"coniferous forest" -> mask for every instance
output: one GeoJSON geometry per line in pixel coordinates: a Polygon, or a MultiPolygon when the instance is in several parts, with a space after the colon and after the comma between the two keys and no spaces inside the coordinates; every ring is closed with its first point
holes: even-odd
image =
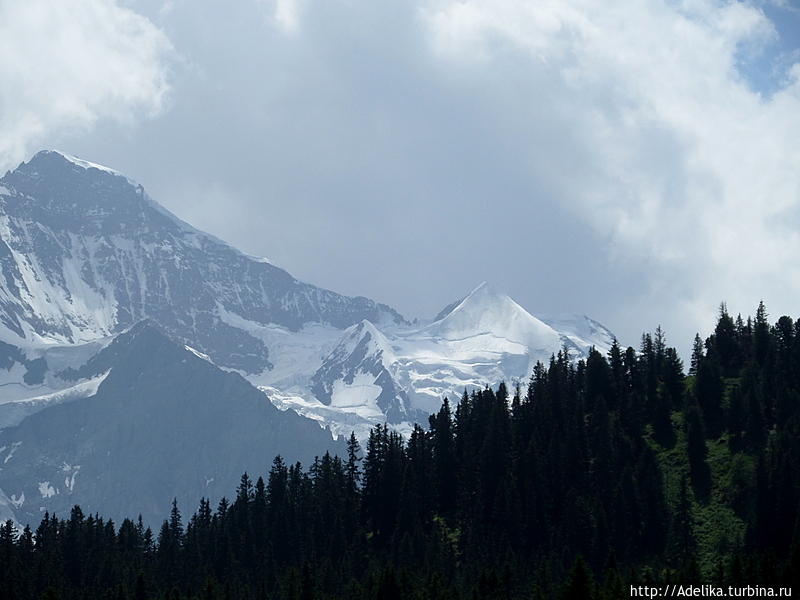
{"type": "Polygon", "coordinates": [[[800,585],[800,322],[784,316],[771,324],[762,303],[752,319],[733,318],[722,305],[714,332],[705,341],[697,336],[689,364],[685,366],[660,329],[643,336],[638,350],[614,345],[607,357],[596,352],[576,364],[563,352],[535,368],[526,386],[506,386],[469,393],[442,408],[406,439],[383,426],[375,427],[363,448],[352,436],[346,457],[322,456],[311,465],[285,464],[279,456],[260,474],[245,474],[229,499],[202,500],[198,508],[173,506],[162,526],[154,531],[135,518],[118,524],[74,507],[70,515],[45,515],[39,526],[18,531],[9,521],[0,530],[0,599],[230,599],[253,598],[321,599],[626,598],[634,584],[800,585]]]}

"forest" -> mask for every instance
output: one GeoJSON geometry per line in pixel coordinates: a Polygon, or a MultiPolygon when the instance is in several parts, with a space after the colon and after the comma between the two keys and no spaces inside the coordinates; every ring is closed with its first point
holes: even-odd
{"type": "Polygon", "coordinates": [[[310,465],[286,464],[279,456],[260,474],[245,474],[229,499],[202,499],[197,507],[164,507],[168,518],[154,532],[134,516],[118,524],[75,506],[69,515],[45,515],[37,527],[18,530],[10,520],[0,528],[0,599],[303,599],[614,599],[630,597],[630,585],[686,584],[800,586],[800,322],[785,316],[772,323],[762,302],[753,318],[732,317],[722,305],[714,331],[707,339],[695,338],[689,365],[685,365],[660,328],[642,336],[639,349],[614,344],[607,356],[593,350],[586,360],[572,361],[566,349],[535,368],[526,382],[476,390],[445,402],[425,427],[416,426],[407,440],[385,426],[376,426],[363,446],[351,436],[346,456],[321,456],[310,465]]]}

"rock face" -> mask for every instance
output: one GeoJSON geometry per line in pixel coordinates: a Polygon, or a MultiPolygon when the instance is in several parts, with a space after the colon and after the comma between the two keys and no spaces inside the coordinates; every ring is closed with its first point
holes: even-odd
{"type": "Polygon", "coordinates": [[[77,343],[116,333],[145,318],[151,318],[167,331],[209,355],[217,364],[255,374],[270,366],[269,351],[264,342],[248,332],[248,326],[276,324],[294,332],[308,323],[324,323],[340,330],[366,319],[376,323],[404,323],[403,318],[391,308],[362,297],[348,297],[298,281],[285,271],[262,259],[251,257],[177,219],[149,198],[141,186],[114,171],[52,151],[43,151],[0,180],[0,327],[0,339],[25,344],[40,342],[77,343]]]}
{"type": "Polygon", "coordinates": [[[141,513],[148,522],[157,526],[175,496],[184,508],[193,510],[202,495],[216,500],[232,492],[243,470],[256,475],[266,473],[274,456],[280,454],[290,462],[301,460],[306,464],[326,451],[343,452],[343,443],[334,441],[329,431],[291,411],[281,412],[266,397],[238,374],[223,371],[195,352],[169,340],[152,323],[143,323],[122,334],[81,367],[62,374],[65,379],[100,382],[88,396],[49,404],[15,425],[0,431],[0,486],[18,521],[36,523],[44,510],[66,515],[73,504],[80,504],[86,512],[99,511],[116,519],[141,513]]]}

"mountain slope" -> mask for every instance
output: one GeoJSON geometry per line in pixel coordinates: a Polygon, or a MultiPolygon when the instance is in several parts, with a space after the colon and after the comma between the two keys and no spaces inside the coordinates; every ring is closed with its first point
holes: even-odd
{"type": "Polygon", "coordinates": [[[35,522],[43,510],[65,514],[73,504],[80,503],[88,513],[99,509],[115,518],[142,513],[153,524],[165,515],[172,497],[177,497],[183,506],[195,506],[202,494],[215,500],[229,492],[242,472],[265,473],[274,455],[306,462],[328,450],[341,452],[344,448],[317,424],[291,412],[278,411],[262,393],[237,374],[222,371],[192,351],[171,341],[150,323],[144,323],[119,336],[83,368],[70,374],[77,379],[107,373],[92,396],[50,405],[24,419],[19,425],[0,431],[0,487],[15,508],[16,518],[22,522],[35,522]]]}
{"type": "Polygon", "coordinates": [[[251,325],[276,324],[294,332],[308,323],[322,323],[342,329],[366,319],[379,323],[404,323],[402,318],[394,309],[362,297],[347,297],[299,281],[267,261],[251,257],[177,219],[147,196],[142,187],[112,170],[53,151],[43,151],[0,180],[0,339],[23,346],[39,343],[77,343],[116,333],[144,318],[152,318],[168,332],[207,353],[216,363],[255,374],[270,366],[267,347],[245,327],[232,325],[223,317],[230,314],[251,325]]]}

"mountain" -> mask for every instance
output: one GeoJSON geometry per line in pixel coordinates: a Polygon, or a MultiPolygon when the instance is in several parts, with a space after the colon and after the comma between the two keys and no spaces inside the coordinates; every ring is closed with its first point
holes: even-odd
{"type": "Polygon", "coordinates": [[[311,378],[310,389],[280,398],[279,405],[293,408],[302,414],[337,427],[337,416],[353,428],[355,416],[360,419],[360,431],[366,432],[365,424],[387,421],[406,431],[414,421],[426,423],[428,414],[438,409],[444,397],[458,397],[466,389],[477,389],[502,382],[526,381],[537,361],[547,362],[551,356],[565,348],[575,358],[585,357],[593,346],[606,353],[615,339],[613,334],[600,324],[583,316],[556,316],[540,319],[530,314],[509,296],[483,283],[462,299],[453,303],[439,313],[436,320],[422,327],[395,327],[381,331],[372,323],[364,321],[348,329],[311,378]]]}
{"type": "Polygon", "coordinates": [[[239,374],[223,371],[194,350],[168,339],[153,323],[143,322],[116,337],[79,368],[68,368],[58,376],[73,382],[95,382],[82,396],[46,403],[14,426],[0,430],[0,508],[11,506],[18,521],[35,523],[44,510],[66,515],[73,504],[80,504],[87,513],[98,510],[117,519],[142,513],[146,521],[156,525],[166,513],[173,497],[177,497],[182,507],[194,508],[202,495],[216,500],[229,493],[245,470],[255,475],[265,473],[275,455],[280,454],[290,463],[299,460],[306,464],[326,451],[343,452],[343,443],[335,441],[328,430],[290,411],[281,411],[239,374]]]}
{"type": "Polygon", "coordinates": [[[451,341],[458,341],[486,335],[512,342],[522,343],[532,351],[551,350],[558,347],[560,340],[558,332],[530,314],[506,294],[500,293],[484,281],[466,297],[449,310],[442,311],[440,318],[424,329],[425,335],[451,341]]]}
{"type": "Polygon", "coordinates": [[[507,295],[484,284],[445,308],[428,324],[411,324],[390,307],[362,297],[351,298],[304,283],[264,259],[253,258],[179,220],[150,198],[139,184],[111,169],[53,151],[42,151],[0,180],[0,428],[18,425],[40,408],[84,397],[101,384],[102,370],[71,380],[69,374],[81,368],[120,333],[143,319],[149,319],[172,338],[223,369],[237,370],[283,411],[291,410],[331,428],[336,434],[347,435],[354,430],[363,437],[375,423],[389,422],[403,432],[439,408],[443,397],[459,396],[464,390],[527,379],[534,364],[565,347],[575,359],[586,355],[592,345],[605,352],[614,336],[600,324],[584,316],[534,316],[507,295]]]}
{"type": "Polygon", "coordinates": [[[399,385],[390,369],[397,359],[387,337],[370,322],[365,320],[346,331],[342,339],[311,378],[311,393],[324,405],[339,408],[346,412],[350,410],[361,416],[396,423],[417,419],[424,422],[425,414],[416,415],[411,409],[406,391],[399,385]]]}
{"type": "Polygon", "coordinates": [[[0,340],[17,345],[80,343],[117,333],[145,318],[151,318],[175,338],[180,339],[209,355],[216,364],[255,374],[271,367],[268,345],[250,330],[273,324],[295,332],[310,323],[321,323],[340,330],[367,319],[375,323],[404,324],[404,319],[390,307],[362,297],[347,297],[300,281],[265,260],[245,255],[227,244],[184,223],[155,202],[145,192],[143,187],[113,170],[54,151],[43,151],[0,179],[0,340]]]}

